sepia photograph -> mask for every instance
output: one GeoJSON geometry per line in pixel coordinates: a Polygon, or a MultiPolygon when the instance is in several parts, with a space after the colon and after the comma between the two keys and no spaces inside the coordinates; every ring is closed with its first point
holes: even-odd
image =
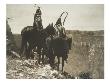
{"type": "Polygon", "coordinates": [[[104,4],[6,4],[6,79],[104,79],[104,4]]]}

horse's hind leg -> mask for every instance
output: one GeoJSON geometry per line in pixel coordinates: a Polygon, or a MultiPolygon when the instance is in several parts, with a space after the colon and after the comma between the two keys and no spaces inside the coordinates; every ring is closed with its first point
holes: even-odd
{"type": "Polygon", "coordinates": [[[21,57],[23,57],[26,51],[26,41],[22,35],[21,47],[20,52],[21,57]]]}
{"type": "Polygon", "coordinates": [[[34,45],[30,46],[30,58],[33,59],[34,59],[35,56],[32,50],[36,47],[32,46],[34,45]]]}
{"type": "Polygon", "coordinates": [[[44,55],[42,53],[42,64],[44,64],[44,55]]]}
{"type": "Polygon", "coordinates": [[[32,46],[29,42],[29,45],[27,49],[26,50],[26,58],[28,59],[33,58],[32,53],[32,46]]]}
{"type": "Polygon", "coordinates": [[[39,57],[38,62],[40,65],[41,57],[41,50],[38,46],[37,49],[38,57],[38,59],[39,57]]]}
{"type": "Polygon", "coordinates": [[[26,50],[26,59],[29,59],[30,57],[30,45],[26,50]]]}
{"type": "Polygon", "coordinates": [[[42,58],[41,59],[43,65],[44,63],[44,52],[43,48],[39,49],[41,50],[41,54],[42,58]]]}
{"type": "Polygon", "coordinates": [[[23,44],[24,40],[23,42],[23,36],[21,42],[21,47],[20,52],[22,55],[24,48],[24,42],[23,44]]]}
{"type": "Polygon", "coordinates": [[[45,57],[47,53],[46,52],[46,48],[43,48],[42,51],[42,61],[43,65],[45,61],[45,57]]]}
{"type": "Polygon", "coordinates": [[[62,56],[62,71],[63,73],[64,62],[64,58],[62,56]]]}
{"type": "Polygon", "coordinates": [[[38,62],[40,65],[41,58],[41,54],[37,55],[39,56],[38,62]]]}
{"type": "Polygon", "coordinates": [[[59,71],[60,59],[60,57],[56,57],[58,58],[58,66],[57,67],[58,71],[59,71]]]}

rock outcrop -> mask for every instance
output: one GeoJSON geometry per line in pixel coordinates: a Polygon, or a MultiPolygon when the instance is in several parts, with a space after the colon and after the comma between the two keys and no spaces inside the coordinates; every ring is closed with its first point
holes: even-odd
{"type": "Polygon", "coordinates": [[[19,57],[19,55],[17,53],[17,49],[16,45],[13,34],[12,35],[11,29],[9,25],[7,19],[6,21],[6,41],[7,51],[7,55],[13,55],[17,57],[19,57]]]}

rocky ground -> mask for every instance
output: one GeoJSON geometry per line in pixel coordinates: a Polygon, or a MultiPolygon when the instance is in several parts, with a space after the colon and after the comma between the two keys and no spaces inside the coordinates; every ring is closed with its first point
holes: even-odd
{"type": "Polygon", "coordinates": [[[51,68],[49,64],[42,65],[41,63],[40,66],[37,62],[37,60],[27,59],[29,60],[23,60],[23,59],[21,60],[17,58],[8,57],[7,59],[7,63],[6,76],[7,79],[74,79],[74,77],[66,72],[57,71],[57,70],[51,68]]]}

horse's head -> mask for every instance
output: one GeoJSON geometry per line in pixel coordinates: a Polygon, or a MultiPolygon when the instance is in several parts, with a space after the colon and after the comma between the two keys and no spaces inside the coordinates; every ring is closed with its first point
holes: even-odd
{"type": "Polygon", "coordinates": [[[55,29],[53,25],[53,23],[49,24],[46,28],[46,31],[48,35],[54,35],[55,33],[55,29]]]}

